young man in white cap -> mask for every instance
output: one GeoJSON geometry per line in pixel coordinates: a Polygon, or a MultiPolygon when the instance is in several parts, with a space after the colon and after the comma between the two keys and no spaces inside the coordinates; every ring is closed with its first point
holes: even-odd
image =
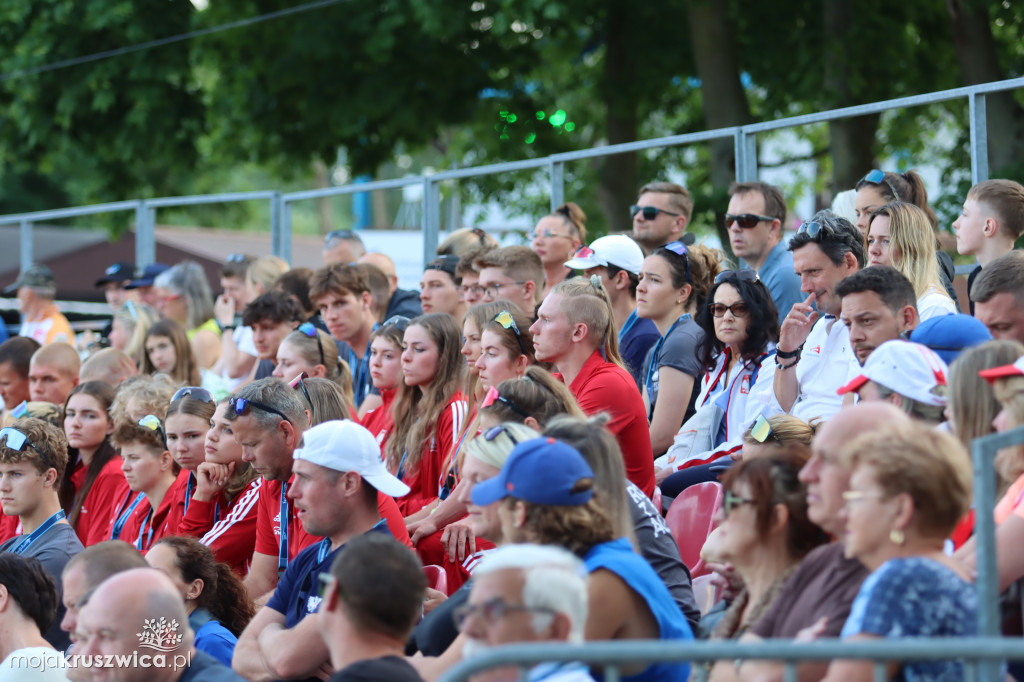
{"type": "Polygon", "coordinates": [[[368,532],[389,533],[386,522],[379,516],[377,500],[378,491],[398,498],[408,493],[408,487],[389,473],[383,465],[376,440],[365,428],[351,421],[329,421],[306,430],[293,455],[293,482],[287,493],[306,532],[324,539],[301,551],[289,564],[267,604],[256,615],[239,638],[233,661],[234,671],[251,681],[302,678],[315,675],[329,662],[329,651],[318,631],[318,619],[305,617],[317,611],[321,601],[320,575],[329,575],[332,563],[349,539],[368,532]]]}
{"type": "Polygon", "coordinates": [[[943,422],[946,399],[941,387],[946,387],[948,368],[945,363],[934,351],[923,345],[898,339],[883,343],[871,353],[862,369],[862,373],[838,390],[840,396],[855,391],[861,401],[888,401],[907,413],[911,418],[935,425],[943,422]]]}
{"type": "Polygon", "coordinates": [[[588,246],[580,248],[572,259],[565,263],[566,267],[583,271],[584,276],[599,275],[612,303],[614,325],[618,335],[620,356],[640,389],[642,366],[647,353],[661,336],[652,319],[638,317],[636,310],[636,289],[639,283],[639,274],[644,258],[643,252],[637,243],[625,235],[609,235],[596,240],[588,246]]]}

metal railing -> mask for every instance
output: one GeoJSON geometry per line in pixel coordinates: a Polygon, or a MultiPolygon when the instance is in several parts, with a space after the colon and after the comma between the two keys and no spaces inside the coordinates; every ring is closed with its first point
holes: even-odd
{"type": "Polygon", "coordinates": [[[728,641],[620,641],[577,644],[512,645],[493,648],[458,664],[441,677],[441,682],[460,682],[481,671],[499,666],[515,665],[523,670],[539,662],[581,662],[594,666],[605,666],[605,682],[617,682],[620,677],[619,667],[625,664],[661,661],[668,662],[712,662],[718,660],[771,660],[785,663],[786,680],[796,680],[796,666],[799,661],[828,661],[836,659],[873,660],[875,680],[887,680],[885,662],[929,660],[962,660],[968,663],[968,679],[978,682],[996,682],[999,678],[1001,661],[1024,660],[1024,640],[999,637],[998,580],[996,569],[993,513],[996,489],[994,458],[1000,449],[1024,443],[1024,425],[1006,432],[988,435],[972,441],[972,459],[974,471],[975,532],[977,547],[978,636],[969,638],[918,638],[882,639],[876,642],[845,642],[835,639],[824,639],[808,643],[783,640],[748,643],[728,641]]]}
{"type": "Polygon", "coordinates": [[[20,224],[20,262],[23,270],[33,261],[32,229],[33,223],[104,213],[135,211],[136,261],[140,267],[153,262],[155,255],[156,208],[258,200],[270,201],[271,252],[291,262],[292,208],[296,203],[327,197],[398,188],[419,184],[423,187],[422,229],[424,262],[434,257],[441,225],[440,186],[442,182],[526,170],[548,169],[551,207],[555,208],[564,201],[564,172],[566,163],[650,149],[689,145],[730,138],[734,141],[737,181],[755,180],[758,174],[757,135],[764,133],[908,107],[925,105],[964,98],[968,99],[972,182],[976,183],[988,178],[986,95],[1024,87],[1023,77],[871,103],[771,121],[599,147],[551,155],[546,157],[450,170],[431,174],[290,193],[274,191],[243,192],[136,200],[0,216],[0,224],[20,224]]]}

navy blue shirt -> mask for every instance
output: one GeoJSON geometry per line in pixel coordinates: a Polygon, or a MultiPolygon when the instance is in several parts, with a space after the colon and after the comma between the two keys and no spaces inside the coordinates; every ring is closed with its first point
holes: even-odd
{"type": "Polygon", "coordinates": [[[661,335],[653,321],[647,318],[639,318],[634,310],[619,331],[619,350],[627,371],[633,376],[638,388],[642,391],[644,378],[643,367],[645,359],[651,347],[657,342],[661,335]]]}
{"type": "MultiPolygon", "coordinates": [[[[286,628],[292,628],[309,614],[316,612],[322,600],[318,595],[319,575],[324,572],[329,572],[332,564],[338,553],[343,549],[344,545],[331,550],[321,559],[322,542],[317,542],[303,550],[290,562],[266,606],[284,615],[286,628]]],[[[386,523],[382,518],[369,532],[379,532],[390,533],[386,523]]]]}

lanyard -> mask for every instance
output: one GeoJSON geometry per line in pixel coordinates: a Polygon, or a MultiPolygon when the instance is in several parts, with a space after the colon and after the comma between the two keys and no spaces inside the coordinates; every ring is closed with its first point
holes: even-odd
{"type": "MultiPolygon", "coordinates": [[[[145,496],[144,492],[139,492],[134,501],[128,505],[117,519],[113,526],[110,539],[115,540],[119,539],[124,526],[135,509],[145,496]]],[[[132,492],[129,491],[123,504],[127,504],[132,492]]]]}
{"type": "Polygon", "coordinates": [[[395,475],[399,480],[403,480],[404,478],[405,471],[404,467],[407,455],[407,450],[405,450],[398,466],[397,471],[395,475]]]}
{"type": "Polygon", "coordinates": [[[652,419],[656,400],[653,394],[652,377],[658,366],[657,365],[664,342],[672,333],[679,324],[692,316],[689,314],[684,314],[677,319],[668,330],[665,335],[658,340],[651,355],[651,360],[648,366],[645,382],[645,386],[647,390],[650,406],[648,412],[648,420],[652,419]]]}
{"type": "Polygon", "coordinates": [[[618,333],[618,340],[620,348],[624,341],[624,340],[638,321],[639,317],[635,309],[630,314],[618,333]]]}
{"type": "MultiPolygon", "coordinates": [[[[710,399],[715,388],[721,380],[723,376],[727,375],[731,352],[731,349],[727,346],[723,352],[725,357],[721,369],[715,377],[714,381],[708,386],[702,406],[707,404],[708,400],[710,399]]],[[[709,378],[711,374],[710,370],[707,374],[709,378]]],[[[742,367],[738,369],[742,370],[742,367]]]]}
{"type": "Polygon", "coordinates": [[[289,521],[289,507],[286,494],[287,490],[287,482],[283,482],[281,487],[279,507],[280,538],[279,543],[278,570],[279,578],[285,571],[289,562],[289,543],[288,539],[289,521]]]}
{"type": "Polygon", "coordinates": [[[330,551],[331,546],[331,542],[329,538],[326,537],[321,540],[320,545],[318,552],[318,558],[317,560],[318,564],[323,562],[328,555],[330,551]]]}
{"type": "Polygon", "coordinates": [[[188,507],[193,494],[193,492],[196,486],[196,478],[194,473],[190,471],[186,485],[184,503],[184,513],[187,513],[188,507]]]}
{"type": "Polygon", "coordinates": [[[219,500],[215,502],[214,509],[214,522],[217,523],[219,522],[221,514],[220,502],[219,500]]]}
{"type": "Polygon", "coordinates": [[[155,511],[151,506],[143,520],[140,528],[139,535],[135,543],[136,549],[140,551],[148,550],[151,544],[154,528],[152,522],[155,511]],[[145,531],[149,525],[148,533],[145,531]],[[145,542],[143,539],[145,535],[145,542]]]}
{"type": "MultiPolygon", "coordinates": [[[[353,348],[349,345],[348,356],[348,363],[353,375],[354,400],[357,406],[361,404],[369,391],[368,378],[369,380],[369,373],[368,369],[371,350],[369,342],[360,361],[357,357],[353,348]]],[[[375,330],[379,325],[374,325],[375,330]]]]}
{"type": "Polygon", "coordinates": [[[49,517],[46,521],[30,534],[26,536],[8,551],[20,555],[27,551],[32,544],[55,524],[66,517],[64,510],[60,510],[49,517]]]}

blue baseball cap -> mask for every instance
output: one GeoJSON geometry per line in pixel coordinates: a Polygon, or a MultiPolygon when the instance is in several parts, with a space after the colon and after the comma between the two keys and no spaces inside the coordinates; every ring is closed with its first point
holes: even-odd
{"type": "Polygon", "coordinates": [[[949,365],[966,349],[993,339],[985,324],[973,317],[965,314],[948,314],[930,318],[921,323],[911,332],[909,340],[927,346],[937,354],[949,365]]]}
{"type": "Polygon", "coordinates": [[[170,266],[162,263],[152,263],[144,268],[137,276],[137,278],[130,281],[125,285],[124,289],[133,289],[153,286],[154,281],[157,276],[170,268],[170,266]]]}
{"type": "Polygon", "coordinates": [[[594,473],[577,449],[552,438],[536,438],[518,444],[512,451],[498,475],[475,485],[471,495],[473,503],[479,506],[486,506],[507,497],[519,499],[535,504],[551,506],[581,506],[593,498],[592,488],[573,493],[573,489],[581,479],[594,478],[594,473]]]}

